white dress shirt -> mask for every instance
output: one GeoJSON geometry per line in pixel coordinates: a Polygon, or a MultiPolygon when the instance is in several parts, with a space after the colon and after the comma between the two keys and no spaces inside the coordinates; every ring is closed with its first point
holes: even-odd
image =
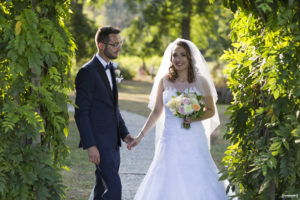
{"type": "Polygon", "coordinates": [[[99,54],[96,54],[96,56],[103,66],[105,71],[110,84],[112,90],[113,90],[113,86],[111,73],[110,70],[105,70],[106,65],[108,64],[110,63],[108,63],[102,58],[101,58],[99,54]]]}

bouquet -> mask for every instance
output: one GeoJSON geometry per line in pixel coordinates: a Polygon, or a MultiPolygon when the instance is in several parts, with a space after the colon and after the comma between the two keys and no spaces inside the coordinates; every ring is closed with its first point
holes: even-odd
{"type": "Polygon", "coordinates": [[[204,108],[205,106],[201,100],[202,98],[203,97],[194,92],[192,93],[183,93],[177,92],[177,96],[172,96],[172,98],[167,104],[167,105],[172,113],[173,113],[175,117],[183,118],[184,119],[183,124],[182,123],[183,128],[188,129],[190,128],[190,122],[186,122],[193,119],[199,119],[204,113],[204,108]]]}

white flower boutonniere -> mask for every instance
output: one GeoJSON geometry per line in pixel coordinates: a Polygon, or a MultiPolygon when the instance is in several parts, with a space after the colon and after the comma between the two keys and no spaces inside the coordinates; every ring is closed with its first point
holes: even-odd
{"type": "Polygon", "coordinates": [[[124,79],[122,75],[121,76],[121,72],[118,68],[117,70],[116,68],[115,73],[117,83],[122,83],[120,82],[124,79]]]}
{"type": "Polygon", "coordinates": [[[122,83],[120,82],[124,79],[122,75],[121,76],[121,71],[118,69],[119,63],[116,63],[112,62],[112,64],[115,70],[115,75],[117,84],[118,83],[122,83]]]}

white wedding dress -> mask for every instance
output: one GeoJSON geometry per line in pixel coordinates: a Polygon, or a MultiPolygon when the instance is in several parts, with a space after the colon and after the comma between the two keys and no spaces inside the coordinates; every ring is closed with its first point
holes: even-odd
{"type": "Polygon", "coordinates": [[[187,130],[182,127],[182,119],[173,116],[166,104],[175,95],[177,91],[187,91],[187,87],[191,91],[199,92],[195,87],[186,83],[175,83],[178,85],[172,85],[169,81],[168,86],[164,82],[165,88],[163,95],[163,99],[165,114],[163,133],[158,142],[156,151],[151,165],[135,196],[134,200],[221,200],[228,199],[226,195],[224,183],[218,181],[218,170],[211,156],[203,126],[201,122],[191,122],[191,128],[187,130]]]}

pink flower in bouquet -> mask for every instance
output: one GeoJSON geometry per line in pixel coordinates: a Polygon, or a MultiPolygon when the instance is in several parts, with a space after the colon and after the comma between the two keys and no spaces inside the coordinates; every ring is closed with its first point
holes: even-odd
{"type": "Polygon", "coordinates": [[[184,110],[185,112],[184,107],[185,106],[179,106],[178,111],[180,114],[184,115],[185,114],[184,110]]]}
{"type": "Polygon", "coordinates": [[[190,104],[190,99],[186,97],[184,97],[183,100],[183,104],[187,104],[185,105],[190,104]]]}

